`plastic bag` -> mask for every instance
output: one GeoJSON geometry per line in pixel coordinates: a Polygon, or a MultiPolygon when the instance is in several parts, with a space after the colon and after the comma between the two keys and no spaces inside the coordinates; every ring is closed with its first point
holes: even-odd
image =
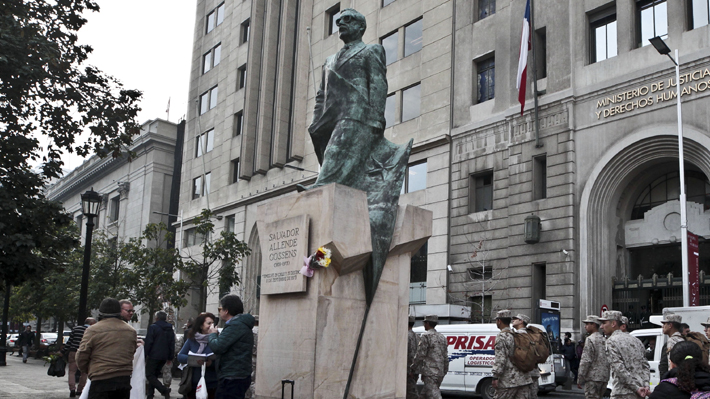
{"type": "Polygon", "coordinates": [[[207,386],[206,388],[205,376],[206,364],[203,364],[201,368],[201,372],[202,374],[196,388],[195,397],[197,399],[208,399],[207,386]]]}

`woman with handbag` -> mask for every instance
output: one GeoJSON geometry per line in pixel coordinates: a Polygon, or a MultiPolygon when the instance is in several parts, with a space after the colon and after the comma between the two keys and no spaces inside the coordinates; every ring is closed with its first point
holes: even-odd
{"type": "Polygon", "coordinates": [[[189,352],[206,355],[214,355],[212,351],[207,344],[208,335],[208,331],[214,324],[216,317],[211,313],[206,312],[201,314],[197,317],[188,333],[186,341],[177,357],[179,363],[188,365],[182,370],[183,374],[179,390],[180,393],[191,399],[195,399],[195,391],[199,381],[202,376],[202,365],[205,364],[205,381],[209,399],[215,398],[218,381],[216,369],[213,361],[209,359],[195,359],[195,356],[188,356],[189,352]]]}

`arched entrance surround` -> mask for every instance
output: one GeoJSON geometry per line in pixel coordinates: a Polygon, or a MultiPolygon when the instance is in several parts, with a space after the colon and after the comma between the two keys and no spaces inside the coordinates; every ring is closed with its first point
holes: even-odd
{"type": "MultiPolygon", "coordinates": [[[[598,314],[602,303],[611,306],[612,296],[612,284],[611,277],[615,274],[616,260],[615,236],[617,232],[615,225],[617,221],[616,208],[623,191],[632,179],[648,167],[661,160],[671,158],[678,159],[677,125],[657,125],[637,130],[617,142],[601,157],[592,170],[584,186],[580,200],[579,229],[579,317],[584,317],[588,314],[598,314]]],[[[684,125],[684,160],[700,169],[706,176],[710,176],[710,137],[693,127],[684,125]]]]}

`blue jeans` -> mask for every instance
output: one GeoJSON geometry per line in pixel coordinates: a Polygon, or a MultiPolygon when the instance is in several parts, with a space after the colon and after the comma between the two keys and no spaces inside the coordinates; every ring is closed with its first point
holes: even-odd
{"type": "Polygon", "coordinates": [[[216,399],[244,399],[246,391],[249,389],[251,380],[251,376],[241,379],[220,379],[218,385],[216,399]]]}
{"type": "Polygon", "coordinates": [[[29,346],[25,345],[23,345],[22,348],[22,353],[23,361],[26,361],[28,357],[29,353],[29,346]]]}

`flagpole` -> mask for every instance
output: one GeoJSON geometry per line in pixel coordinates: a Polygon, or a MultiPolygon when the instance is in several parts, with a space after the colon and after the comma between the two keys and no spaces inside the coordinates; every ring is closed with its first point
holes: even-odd
{"type": "Polygon", "coordinates": [[[533,64],[532,69],[534,104],[535,141],[535,147],[539,148],[544,145],[540,142],[539,127],[538,106],[538,91],[537,87],[536,58],[535,32],[534,15],[534,0],[530,0],[530,26],[531,24],[530,40],[532,51],[533,64]]]}

